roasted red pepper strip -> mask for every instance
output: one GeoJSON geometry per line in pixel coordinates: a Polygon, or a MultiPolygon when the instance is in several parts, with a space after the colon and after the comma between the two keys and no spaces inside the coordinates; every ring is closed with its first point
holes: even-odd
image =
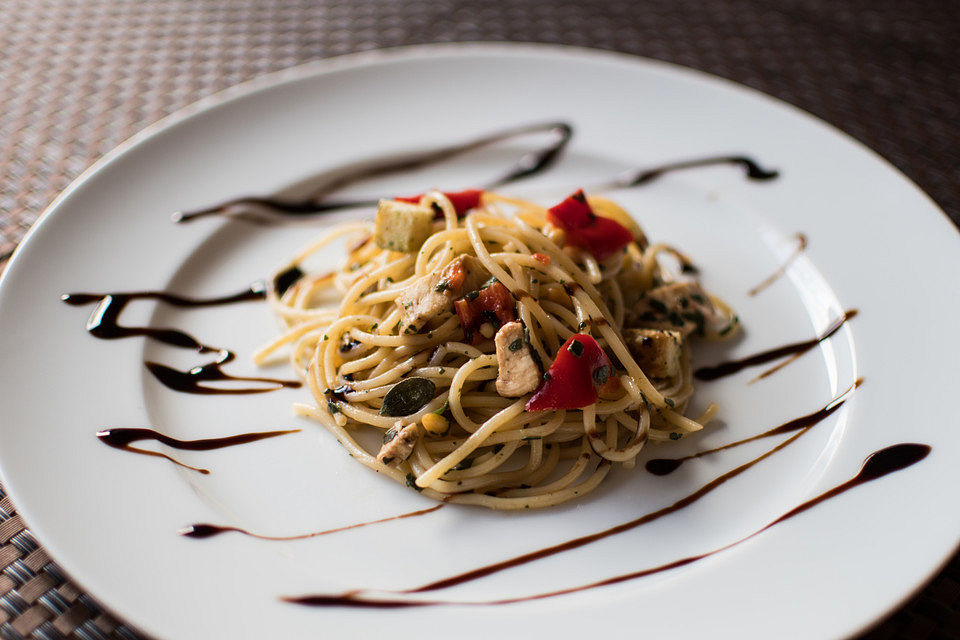
{"type": "Polygon", "coordinates": [[[544,376],[544,380],[524,407],[528,411],[535,411],[582,408],[598,402],[598,387],[606,385],[614,374],[611,362],[606,354],[591,336],[584,334],[576,334],[567,340],[561,347],[552,365],[544,376]]]}
{"type": "MultiPolygon", "coordinates": [[[[459,192],[445,192],[443,193],[450,201],[459,217],[463,217],[469,209],[479,207],[482,194],[482,190],[466,190],[459,192]]],[[[418,204],[424,194],[414,196],[406,197],[394,197],[396,201],[418,204]]]]}
{"type": "Polygon", "coordinates": [[[624,226],[612,219],[598,216],[591,209],[582,189],[547,211],[547,219],[550,223],[564,230],[566,244],[577,246],[587,250],[598,260],[603,260],[622,249],[630,242],[634,240],[633,234],[624,226]]]}
{"type": "Polygon", "coordinates": [[[476,343],[476,337],[475,333],[485,321],[495,321],[502,325],[515,319],[515,305],[514,300],[508,289],[499,282],[495,282],[477,292],[472,292],[454,302],[454,306],[464,332],[466,340],[476,343]]]}

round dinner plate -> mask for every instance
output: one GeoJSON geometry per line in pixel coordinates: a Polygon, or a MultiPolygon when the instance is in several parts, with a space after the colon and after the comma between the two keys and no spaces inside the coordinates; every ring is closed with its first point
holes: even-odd
{"type": "MultiPolygon", "coordinates": [[[[890,165],[845,135],[796,109],[741,86],[668,64],[597,51],[530,45],[424,46],[343,57],[288,70],[224,93],[151,127],[87,171],[44,213],[5,270],[0,289],[0,355],[4,374],[0,458],[3,482],[28,525],[61,566],[112,611],[148,633],[163,638],[258,637],[517,637],[521,632],[568,638],[627,629],[653,637],[836,638],[860,632],[913,594],[953,554],[960,532],[960,437],[947,401],[955,392],[960,244],[956,230],[929,199],[890,165]],[[454,505],[423,515],[296,541],[267,541],[232,533],[200,540],[177,535],[181,527],[205,521],[280,536],[348,526],[433,507],[434,502],[357,464],[320,425],[292,415],[291,403],[310,400],[304,388],[235,396],[182,394],[161,385],[143,364],[149,360],[188,370],[205,357],[140,337],[100,341],[84,330],[93,306],[67,306],[61,293],[160,290],[198,297],[229,294],[262,279],[335,221],[372,216],[372,208],[335,212],[288,225],[215,217],[175,225],[170,214],[242,195],[276,193],[313,177],[390,156],[456,143],[514,126],[559,121],[570,124],[574,133],[562,156],[547,170],[499,189],[551,205],[581,186],[588,189],[624,172],[679,160],[737,154],[780,172],[775,180],[750,180],[740,166],[725,164],[673,172],[636,187],[605,192],[633,213],[651,239],[675,245],[695,259],[705,285],[737,309],[744,331],[730,343],[694,345],[695,364],[711,364],[817,336],[848,309],[859,313],[830,338],[770,376],[754,381],[762,367],[697,385],[693,413],[716,401],[721,416],[699,435],[648,448],[634,469],[617,469],[595,494],[543,511],[499,512],[454,505]],[[597,532],[661,509],[772,450],[770,454],[678,511],[619,534],[448,589],[398,598],[442,601],[443,605],[396,608],[310,607],[281,598],[361,589],[402,590],[597,532]],[[163,451],[212,473],[204,475],[165,461],[106,447],[94,434],[110,427],[148,427],[185,440],[289,427],[298,433],[215,451],[163,451]],[[791,510],[855,476],[868,454],[901,442],[928,445],[931,453],[909,467],[843,492],[744,540],[791,510]],[[773,450],[797,432],[765,438],[690,461],[666,477],[646,472],[646,458],[690,454],[752,436],[827,406],[862,378],[843,406],[784,448],[773,450]],[[488,602],[572,588],[706,554],[726,549],[655,574],[514,605],[488,602]],[[785,274],[754,296],[748,291],[786,262],[785,274]],[[798,232],[809,241],[797,256],[798,232]]],[[[255,301],[210,308],[186,308],[140,299],[123,311],[125,326],[174,327],[239,354],[224,370],[242,376],[292,377],[284,361],[259,370],[249,356],[280,329],[266,304],[255,301]]],[[[520,137],[425,167],[352,185],[340,197],[362,197],[484,184],[539,141],[520,137]]],[[[320,260],[335,265],[343,249],[334,245],[320,260]]]]}

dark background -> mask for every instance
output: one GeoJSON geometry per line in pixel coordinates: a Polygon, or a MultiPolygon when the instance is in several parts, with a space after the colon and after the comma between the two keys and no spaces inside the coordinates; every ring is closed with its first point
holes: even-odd
{"type": "MultiPolygon", "coordinates": [[[[696,68],[746,84],[803,108],[842,129],[887,158],[930,195],[960,225],[960,2],[920,0],[818,0],[608,1],[376,0],[332,1],[202,0],[136,1],[0,0],[0,265],[54,196],[98,157],[151,122],[208,94],[264,73],[319,58],[368,49],[429,42],[493,40],[560,43],[629,52],[696,68]]],[[[129,637],[41,555],[23,526],[10,526],[14,506],[0,498],[0,637],[129,637]]],[[[960,561],[956,558],[922,593],[865,638],[960,638],[960,561]]]]}

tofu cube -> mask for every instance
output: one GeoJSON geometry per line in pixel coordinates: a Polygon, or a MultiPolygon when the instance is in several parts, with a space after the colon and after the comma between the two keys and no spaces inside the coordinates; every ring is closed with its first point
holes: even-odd
{"type": "Polygon", "coordinates": [[[432,209],[420,205],[389,200],[381,200],[377,211],[374,236],[377,246],[385,250],[409,253],[416,252],[433,232],[433,222],[435,215],[432,209]]]}

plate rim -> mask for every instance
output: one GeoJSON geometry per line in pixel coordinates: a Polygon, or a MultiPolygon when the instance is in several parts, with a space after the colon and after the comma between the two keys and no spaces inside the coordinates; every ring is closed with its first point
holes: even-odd
{"type": "MultiPolygon", "coordinates": [[[[847,132],[802,108],[750,86],[716,74],[667,61],[624,52],[583,46],[532,42],[470,42],[428,43],[366,50],[313,60],[263,74],[205,96],[176,110],[128,137],[98,159],[69,183],[43,211],[24,235],[9,258],[0,278],[0,292],[9,277],[10,266],[14,265],[35,233],[72,195],[96,175],[135,148],[167,130],[199,114],[278,86],[332,73],[392,62],[408,62],[440,55],[449,59],[474,56],[497,57],[516,55],[548,59],[565,58],[603,62],[618,62],[644,66],[648,69],[718,86],[752,96],[772,108],[786,111],[850,143],[860,152],[872,157],[941,214],[943,220],[956,234],[960,231],[940,205],[892,162],[847,132]]],[[[925,576],[922,581],[893,604],[846,636],[855,637],[882,624],[887,618],[923,590],[960,550],[960,537],[953,547],[925,576]]],[[[22,519],[41,547],[52,549],[29,523],[30,507],[22,508],[15,485],[10,485],[2,464],[0,464],[0,481],[22,519]]],[[[146,628],[118,613],[85,586],[84,579],[67,570],[69,579],[91,594],[100,606],[126,625],[139,630],[146,628]]],[[[62,568],[72,564],[52,552],[52,561],[62,568]]]]}

